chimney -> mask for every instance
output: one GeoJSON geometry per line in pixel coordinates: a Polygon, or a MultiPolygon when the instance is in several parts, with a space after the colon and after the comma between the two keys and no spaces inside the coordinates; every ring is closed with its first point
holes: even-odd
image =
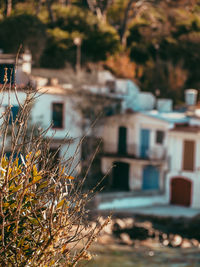
{"type": "Polygon", "coordinates": [[[50,78],[48,82],[48,85],[53,86],[58,86],[59,82],[58,78],[53,78],[55,77],[51,78],[50,78]]]}
{"type": "Polygon", "coordinates": [[[29,50],[27,48],[24,53],[22,55],[22,71],[28,74],[31,74],[32,60],[32,56],[29,50]]]}
{"type": "Polygon", "coordinates": [[[198,91],[195,89],[188,89],[186,90],[185,91],[185,102],[187,106],[187,107],[191,107],[196,105],[197,101],[197,99],[198,91]]]}
{"type": "Polygon", "coordinates": [[[166,99],[162,98],[164,99],[158,99],[157,102],[157,108],[158,112],[172,112],[173,103],[171,99],[166,99]]]}
{"type": "Polygon", "coordinates": [[[185,101],[187,108],[186,114],[191,117],[194,116],[195,112],[195,109],[197,101],[198,91],[195,89],[189,89],[185,90],[185,101]]]}

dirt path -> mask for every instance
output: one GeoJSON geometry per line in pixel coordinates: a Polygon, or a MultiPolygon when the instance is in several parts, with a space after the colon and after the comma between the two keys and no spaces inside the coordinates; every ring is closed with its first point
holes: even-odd
{"type": "Polygon", "coordinates": [[[97,243],[93,244],[90,251],[94,258],[85,266],[94,267],[122,267],[131,266],[136,267],[145,266],[152,267],[156,266],[163,267],[200,267],[200,233],[199,229],[200,221],[200,216],[196,216],[192,218],[185,218],[181,217],[177,218],[169,217],[163,217],[144,215],[130,216],[124,216],[124,214],[114,214],[110,225],[105,228],[98,239],[97,243]]]}
{"type": "Polygon", "coordinates": [[[135,243],[134,246],[125,246],[114,244],[109,244],[105,245],[99,244],[94,245],[91,249],[91,254],[93,255],[93,259],[85,266],[94,267],[123,267],[127,266],[140,267],[146,266],[151,267],[157,266],[162,267],[196,267],[200,266],[200,248],[174,248],[162,247],[158,246],[150,241],[149,241],[144,244],[144,242],[135,243]]]}

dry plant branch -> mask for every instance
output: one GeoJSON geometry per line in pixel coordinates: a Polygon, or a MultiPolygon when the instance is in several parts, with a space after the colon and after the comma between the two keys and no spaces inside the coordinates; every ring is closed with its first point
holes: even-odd
{"type": "Polygon", "coordinates": [[[0,166],[0,266],[74,266],[82,259],[89,258],[87,251],[91,244],[104,226],[109,222],[109,218],[101,225],[97,224],[95,228],[88,227],[86,205],[94,191],[92,190],[87,193],[81,191],[84,179],[77,182],[71,175],[73,171],[72,167],[78,150],[75,152],[74,156],[68,159],[61,158],[56,165],[53,163],[55,155],[50,154],[50,149],[52,138],[47,138],[49,127],[44,130],[39,129],[36,125],[30,125],[30,115],[33,104],[37,99],[39,93],[30,89],[25,91],[26,97],[23,104],[20,102],[16,88],[14,88],[15,97],[20,106],[20,110],[16,118],[13,118],[12,109],[12,105],[10,97],[11,91],[11,87],[7,91],[4,86],[1,92],[1,97],[8,96],[8,106],[2,117],[2,123],[0,127],[1,143],[0,166]],[[12,152],[8,158],[6,155],[6,150],[9,146],[12,152]]]}

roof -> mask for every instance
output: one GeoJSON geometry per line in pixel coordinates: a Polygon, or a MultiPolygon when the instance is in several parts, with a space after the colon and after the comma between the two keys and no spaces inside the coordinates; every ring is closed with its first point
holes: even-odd
{"type": "Polygon", "coordinates": [[[41,86],[42,87],[38,88],[38,92],[45,94],[58,95],[67,95],[76,96],[83,97],[81,96],[90,97],[95,97],[99,99],[108,99],[109,101],[113,101],[118,102],[122,101],[122,98],[114,96],[110,94],[101,94],[92,92],[87,90],[76,88],[65,88],[61,85],[58,84],[58,85],[51,86],[53,85],[41,86]]]}
{"type": "Polygon", "coordinates": [[[10,54],[0,53],[0,64],[16,64],[17,62],[17,65],[21,65],[23,61],[22,57],[22,53],[21,55],[20,53],[18,59],[16,54],[10,54]]]}
{"type": "Polygon", "coordinates": [[[71,67],[67,67],[64,69],[51,69],[37,68],[33,68],[32,71],[32,75],[34,76],[38,76],[50,79],[53,77],[57,78],[60,84],[71,84],[75,87],[80,87],[84,84],[93,85],[93,84],[97,84],[97,76],[96,71],[90,72],[89,73],[85,71],[82,69],[80,77],[77,77],[76,73],[74,71],[71,67]]]}
{"type": "Polygon", "coordinates": [[[173,131],[177,132],[196,133],[200,132],[200,127],[198,126],[193,126],[187,125],[189,126],[177,126],[170,130],[170,131],[175,132],[173,131]]]}
{"type": "Polygon", "coordinates": [[[190,118],[185,114],[187,113],[179,112],[158,112],[157,110],[145,111],[140,111],[134,112],[136,111],[128,112],[130,110],[127,110],[127,113],[124,113],[118,114],[108,117],[108,121],[109,120],[113,118],[118,119],[124,118],[128,118],[126,119],[133,117],[137,115],[143,115],[147,117],[152,117],[150,118],[160,120],[166,123],[172,124],[172,126],[175,124],[185,124],[189,123],[190,118]]]}
{"type": "Polygon", "coordinates": [[[171,123],[184,123],[189,122],[189,118],[186,115],[186,113],[180,112],[174,112],[176,111],[170,112],[160,112],[156,110],[152,110],[150,111],[142,111],[141,113],[148,116],[165,121],[171,123]]]}
{"type": "Polygon", "coordinates": [[[38,91],[45,94],[49,94],[62,95],[67,95],[71,93],[73,93],[73,91],[68,89],[65,89],[58,85],[59,86],[44,86],[40,88],[38,88],[38,91]]]}

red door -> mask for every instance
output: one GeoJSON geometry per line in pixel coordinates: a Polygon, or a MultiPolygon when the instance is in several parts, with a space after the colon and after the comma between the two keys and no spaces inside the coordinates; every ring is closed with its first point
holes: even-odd
{"type": "Polygon", "coordinates": [[[190,181],[183,178],[173,178],[171,181],[171,198],[170,203],[172,204],[186,206],[190,206],[191,202],[191,188],[192,186],[190,181]]]}

